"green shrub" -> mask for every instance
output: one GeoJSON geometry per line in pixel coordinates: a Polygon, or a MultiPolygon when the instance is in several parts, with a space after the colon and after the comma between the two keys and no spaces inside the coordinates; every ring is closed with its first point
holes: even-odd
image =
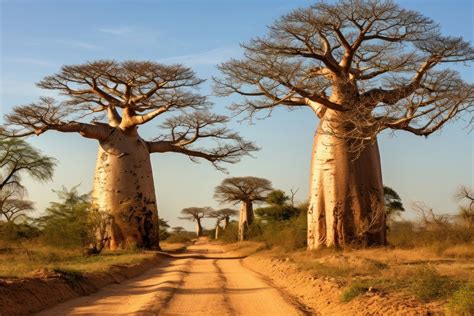
{"type": "Polygon", "coordinates": [[[39,236],[39,232],[38,228],[27,223],[2,222],[0,222],[0,240],[7,241],[15,241],[35,238],[39,236]]]}
{"type": "Polygon", "coordinates": [[[356,297],[365,293],[368,291],[369,287],[366,283],[357,282],[351,284],[345,288],[341,294],[340,299],[341,302],[346,303],[350,301],[356,297]]]}
{"type": "Polygon", "coordinates": [[[469,282],[457,290],[448,301],[448,310],[456,315],[474,315],[474,282],[469,282]]]}
{"type": "Polygon", "coordinates": [[[178,233],[170,233],[169,237],[165,240],[166,242],[173,243],[187,243],[196,238],[195,235],[195,233],[189,232],[180,232],[178,233]]]}
{"type": "Polygon", "coordinates": [[[290,220],[282,221],[272,221],[261,225],[262,234],[254,239],[267,243],[266,244],[270,247],[278,246],[286,250],[294,250],[306,247],[307,235],[307,217],[304,213],[290,220]]]}
{"type": "Polygon", "coordinates": [[[238,223],[234,222],[232,222],[226,227],[227,228],[222,230],[220,235],[219,240],[230,243],[238,241],[238,223]]]}
{"type": "Polygon", "coordinates": [[[439,274],[435,269],[429,266],[425,265],[416,269],[414,276],[409,285],[409,289],[411,293],[415,295],[419,300],[426,302],[438,299],[444,298],[455,292],[458,287],[458,283],[457,282],[439,274]]]}

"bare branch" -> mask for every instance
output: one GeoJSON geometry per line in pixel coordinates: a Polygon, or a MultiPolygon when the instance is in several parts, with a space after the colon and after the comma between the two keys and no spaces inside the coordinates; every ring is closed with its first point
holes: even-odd
{"type": "Polygon", "coordinates": [[[148,143],[151,153],[177,152],[187,155],[193,160],[196,158],[202,158],[212,162],[217,168],[219,162],[223,162],[234,163],[239,161],[241,157],[257,149],[253,143],[243,140],[238,134],[231,131],[223,125],[229,121],[228,117],[206,112],[195,112],[197,113],[185,114],[170,118],[162,124],[161,128],[169,130],[170,135],[162,137],[148,143]],[[207,139],[213,141],[215,145],[211,148],[196,148],[191,146],[197,141],[207,139]]]}

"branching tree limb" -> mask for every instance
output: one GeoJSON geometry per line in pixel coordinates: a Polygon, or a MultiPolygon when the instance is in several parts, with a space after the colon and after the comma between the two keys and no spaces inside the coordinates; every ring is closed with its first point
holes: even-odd
{"type": "Polygon", "coordinates": [[[460,38],[441,36],[438,24],[414,11],[402,9],[392,1],[341,0],[334,4],[318,3],[308,8],[296,10],[282,17],[271,26],[267,36],[257,38],[244,45],[245,57],[240,60],[233,59],[219,66],[224,77],[214,79],[216,83],[215,90],[221,95],[240,94],[244,98],[230,107],[237,113],[246,113],[249,119],[261,111],[271,111],[278,106],[291,108],[309,106],[321,118],[326,117],[326,109],[346,113],[336,119],[331,115],[332,124],[324,132],[353,141],[353,151],[358,152],[380,132],[385,129],[405,130],[414,134],[427,136],[443,127],[445,123],[463,115],[472,124],[474,86],[463,81],[455,71],[445,68],[452,63],[470,63],[474,58],[474,50],[469,43],[460,38]]]}

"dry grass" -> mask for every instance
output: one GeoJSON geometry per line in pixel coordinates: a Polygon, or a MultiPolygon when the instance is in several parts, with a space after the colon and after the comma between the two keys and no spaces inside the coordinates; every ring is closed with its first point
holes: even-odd
{"type": "MultiPolygon", "coordinates": [[[[86,257],[82,255],[82,250],[60,249],[32,242],[20,245],[16,244],[14,245],[4,243],[0,244],[0,277],[25,277],[32,276],[36,270],[42,269],[55,270],[61,270],[77,272],[105,272],[109,270],[111,266],[118,265],[126,265],[138,263],[155,255],[153,252],[129,251],[105,251],[101,255],[86,257]]],[[[163,243],[162,248],[167,251],[179,250],[183,245],[178,244],[169,244],[163,243]]]]}
{"type": "MultiPolygon", "coordinates": [[[[315,277],[328,277],[344,287],[340,298],[342,302],[347,302],[364,293],[370,288],[387,293],[397,293],[397,295],[416,297],[419,301],[426,302],[450,299],[466,282],[473,281],[472,274],[474,263],[471,259],[474,251],[474,244],[464,244],[446,247],[441,252],[432,247],[423,247],[407,249],[384,248],[337,251],[330,249],[325,249],[309,253],[305,251],[299,251],[291,253],[273,250],[273,256],[278,258],[283,256],[295,263],[302,269],[308,271],[315,277]]],[[[461,301],[465,295],[463,291],[459,296],[456,302],[461,301]]]]}

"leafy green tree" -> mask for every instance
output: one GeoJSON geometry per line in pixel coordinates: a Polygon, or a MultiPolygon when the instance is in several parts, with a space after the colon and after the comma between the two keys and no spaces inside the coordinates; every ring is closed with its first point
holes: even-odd
{"type": "Polygon", "coordinates": [[[66,247],[85,247],[91,240],[91,235],[89,221],[90,199],[89,194],[79,194],[77,185],[69,190],[64,187],[58,191],[54,191],[58,197],[58,201],[49,203],[51,204],[46,210],[46,214],[38,219],[38,223],[41,230],[41,237],[47,243],[55,246],[66,247]]]}
{"type": "Polygon", "coordinates": [[[47,181],[52,179],[54,168],[57,163],[55,159],[44,155],[25,141],[21,139],[0,136],[0,166],[1,170],[0,175],[0,190],[2,190],[8,186],[13,186],[17,188],[22,188],[20,176],[26,174],[38,181],[47,181]]]}
{"type": "Polygon", "coordinates": [[[274,190],[268,194],[265,201],[269,206],[256,209],[255,212],[259,217],[266,221],[283,221],[288,220],[294,217],[298,216],[301,210],[295,207],[287,202],[291,199],[281,190],[274,190]]]}
{"type": "Polygon", "coordinates": [[[400,213],[405,211],[401,198],[395,190],[385,185],[383,189],[384,193],[385,207],[386,215],[387,219],[392,218],[394,218],[392,217],[400,214],[400,213]]]}
{"type": "Polygon", "coordinates": [[[168,238],[170,235],[170,234],[167,229],[171,227],[170,226],[167,221],[162,218],[159,218],[159,236],[160,240],[164,240],[168,238]]]}

